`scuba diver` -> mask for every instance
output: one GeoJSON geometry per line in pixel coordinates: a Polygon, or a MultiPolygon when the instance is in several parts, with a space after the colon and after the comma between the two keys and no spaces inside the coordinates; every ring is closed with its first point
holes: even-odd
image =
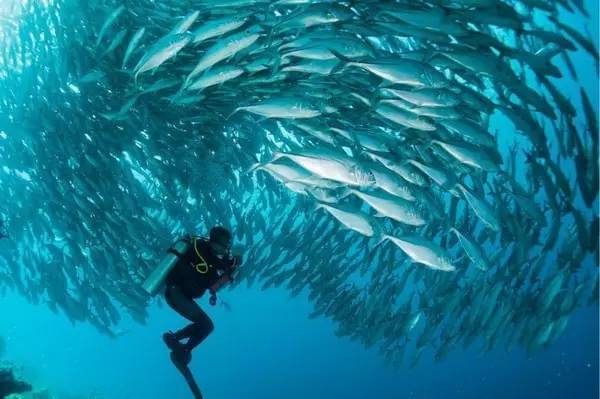
{"type": "Polygon", "coordinates": [[[182,252],[177,251],[177,244],[168,251],[179,258],[169,271],[165,279],[166,286],[165,293],[166,303],[180,315],[192,323],[178,331],[163,333],[163,340],[170,350],[172,360],[180,366],[187,366],[191,360],[191,352],[197,346],[214,330],[213,322],[194,300],[203,296],[207,289],[210,293],[209,303],[214,307],[217,299],[217,291],[227,283],[233,280],[233,273],[239,266],[242,260],[240,255],[231,255],[232,234],[225,228],[220,226],[215,226],[210,231],[208,239],[201,237],[186,237],[182,239],[184,245],[179,246],[182,252]]]}

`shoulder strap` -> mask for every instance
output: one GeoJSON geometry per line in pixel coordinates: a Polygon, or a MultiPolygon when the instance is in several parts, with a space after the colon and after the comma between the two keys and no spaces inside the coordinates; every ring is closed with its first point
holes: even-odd
{"type": "Polygon", "coordinates": [[[192,245],[194,250],[196,254],[202,261],[206,263],[206,262],[204,259],[204,258],[198,249],[197,245],[198,241],[208,242],[208,239],[205,237],[194,236],[192,240],[192,245]]]}

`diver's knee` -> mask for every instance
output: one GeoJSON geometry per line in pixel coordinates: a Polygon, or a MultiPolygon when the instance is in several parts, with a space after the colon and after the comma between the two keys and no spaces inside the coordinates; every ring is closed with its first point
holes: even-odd
{"type": "Polygon", "coordinates": [[[194,322],[194,334],[197,335],[207,335],[211,333],[214,329],[214,325],[212,321],[207,318],[203,320],[198,322],[194,322]]]}
{"type": "Polygon", "coordinates": [[[211,319],[207,319],[206,326],[206,330],[208,335],[214,331],[214,324],[211,319]]]}

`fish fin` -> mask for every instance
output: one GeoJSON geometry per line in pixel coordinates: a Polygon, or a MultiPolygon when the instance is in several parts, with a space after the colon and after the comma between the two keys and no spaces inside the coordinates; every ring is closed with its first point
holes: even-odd
{"type": "Polygon", "coordinates": [[[330,48],[327,49],[337,58],[341,61],[345,63],[349,63],[354,61],[350,58],[342,54],[337,51],[330,48]]]}
{"type": "Polygon", "coordinates": [[[242,69],[244,73],[245,74],[250,75],[253,73],[245,66],[240,66],[240,69],[242,69]]]}
{"type": "Polygon", "coordinates": [[[258,125],[259,125],[268,120],[270,118],[268,117],[264,116],[254,122],[258,125]]]}
{"type": "Polygon", "coordinates": [[[457,187],[463,194],[467,192],[467,190],[463,184],[459,182],[458,181],[455,185],[455,187],[457,187]]]}
{"type": "Polygon", "coordinates": [[[380,100],[381,102],[381,98],[379,95],[377,90],[374,90],[370,98],[369,99],[370,108],[370,112],[375,112],[375,110],[379,104],[380,100]]]}
{"type": "MultiPolygon", "coordinates": [[[[270,28],[268,31],[266,42],[267,42],[267,47],[271,47],[273,43],[274,39],[273,40],[274,34],[273,36],[274,31],[274,27],[269,27],[270,28]]],[[[262,27],[267,27],[269,26],[267,25],[259,25],[262,27]]]]}
{"type": "Polygon", "coordinates": [[[319,46],[315,44],[312,44],[303,46],[299,47],[295,47],[287,48],[281,53],[281,58],[286,58],[290,54],[295,52],[314,48],[318,48],[319,46]]]}
{"type": "Polygon", "coordinates": [[[272,155],[273,155],[273,159],[272,160],[274,161],[278,159],[286,156],[287,154],[278,151],[274,151],[272,155]]]}
{"type": "Polygon", "coordinates": [[[282,63],[281,64],[282,58],[278,56],[277,55],[275,63],[273,65],[272,70],[272,74],[273,76],[277,75],[280,71],[280,70],[282,63]]]}
{"type": "Polygon", "coordinates": [[[458,237],[460,232],[453,226],[451,226],[448,231],[448,233],[453,233],[458,237]]]}
{"type": "Polygon", "coordinates": [[[265,166],[259,162],[257,162],[250,166],[250,167],[246,172],[246,173],[250,173],[255,171],[259,168],[263,166],[265,166]]]}
{"type": "Polygon", "coordinates": [[[392,87],[396,85],[395,83],[384,79],[377,87],[378,89],[381,88],[387,88],[392,87]]]}
{"type": "Polygon", "coordinates": [[[360,0],[350,0],[348,3],[347,8],[353,13],[357,16],[362,17],[364,16],[358,12],[359,11],[354,8],[358,3],[359,5],[360,0]]]}
{"type": "Polygon", "coordinates": [[[382,234],[378,237],[379,239],[375,245],[370,249],[371,251],[375,249],[389,239],[389,236],[385,234],[382,234]]]}
{"type": "Polygon", "coordinates": [[[99,115],[108,120],[111,121],[115,119],[115,113],[111,114],[107,113],[99,113],[99,115]]]}
{"type": "Polygon", "coordinates": [[[182,87],[184,87],[186,88],[191,85],[191,84],[193,77],[191,77],[191,73],[185,77],[182,87]]]}
{"type": "Polygon", "coordinates": [[[269,49],[264,52],[270,57],[276,61],[271,65],[267,63],[261,65],[267,68],[271,68],[272,76],[276,75],[280,70],[282,58],[278,52],[276,48],[270,47],[267,48],[269,49]]]}
{"type": "Polygon", "coordinates": [[[239,111],[244,109],[244,107],[239,107],[237,108],[226,117],[225,119],[228,120],[235,114],[239,111]]]}
{"type": "Polygon", "coordinates": [[[336,56],[340,61],[329,73],[329,75],[334,75],[344,70],[347,65],[347,64],[352,61],[348,58],[340,54],[333,50],[329,49],[330,52],[336,56]]]}
{"type": "MultiPolygon", "coordinates": [[[[460,256],[454,260],[454,263],[457,264],[461,263],[466,257],[467,259],[467,255],[462,255],[460,256]]],[[[473,263],[475,262],[470,262],[473,263]]]]}
{"type": "Polygon", "coordinates": [[[385,229],[381,222],[378,220],[373,220],[372,223],[373,223],[374,233],[373,237],[377,237],[377,238],[381,239],[381,237],[385,236],[385,229]]]}
{"type": "Polygon", "coordinates": [[[342,192],[339,197],[339,200],[341,200],[353,194],[354,192],[354,190],[350,188],[346,187],[344,187],[342,192]]]}

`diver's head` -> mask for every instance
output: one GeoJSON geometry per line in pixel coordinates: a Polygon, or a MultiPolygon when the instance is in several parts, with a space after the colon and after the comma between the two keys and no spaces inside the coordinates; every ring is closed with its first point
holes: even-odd
{"type": "Polygon", "coordinates": [[[228,229],[221,226],[214,226],[210,231],[209,236],[209,240],[210,248],[212,252],[215,256],[222,257],[230,253],[232,242],[232,238],[231,234],[228,229]]]}

